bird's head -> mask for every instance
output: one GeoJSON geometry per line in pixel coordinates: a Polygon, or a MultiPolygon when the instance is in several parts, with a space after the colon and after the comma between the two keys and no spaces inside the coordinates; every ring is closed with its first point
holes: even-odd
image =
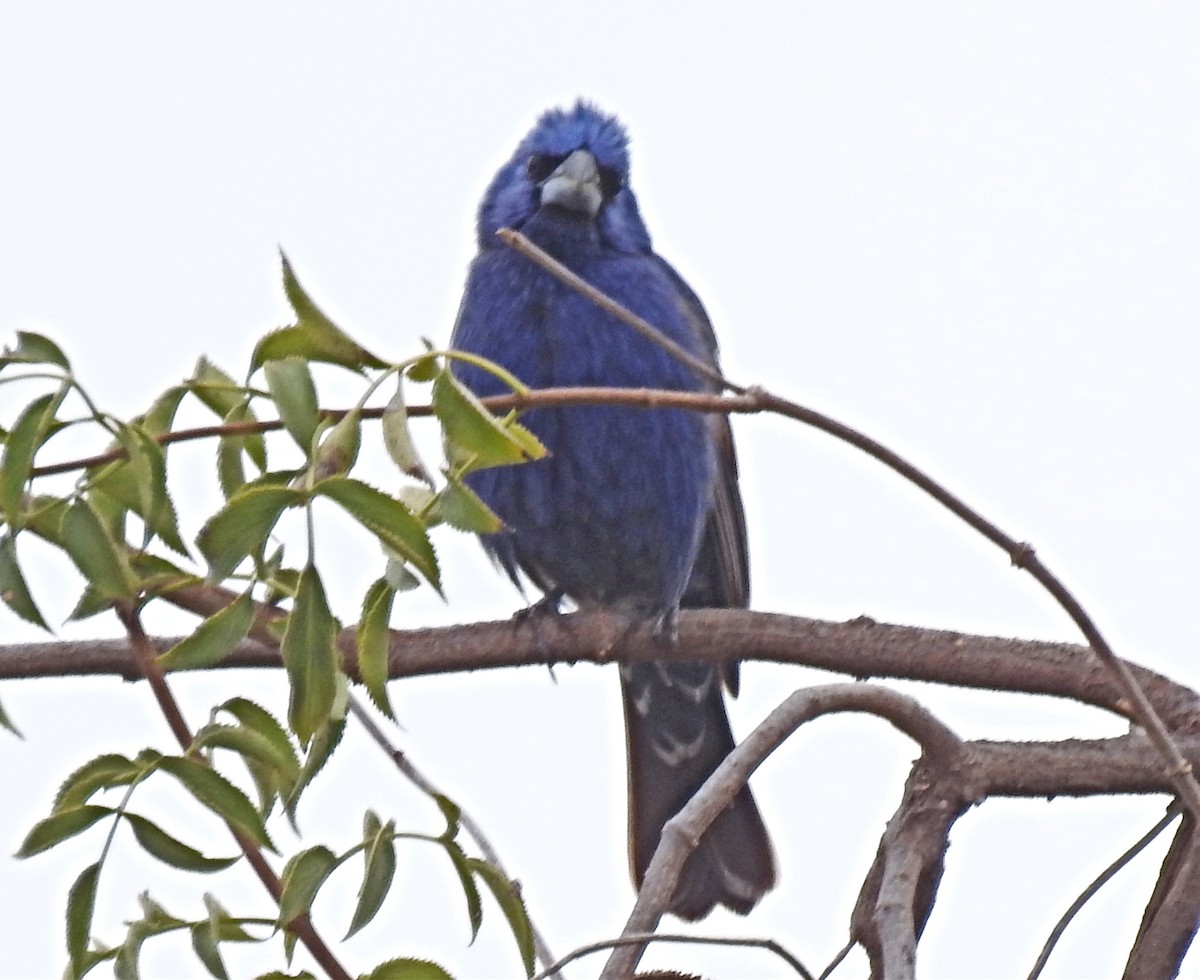
{"type": "Polygon", "coordinates": [[[479,211],[478,231],[480,247],[489,248],[498,244],[494,233],[501,227],[519,229],[542,208],[556,208],[593,223],[604,245],[620,251],[636,252],[649,250],[650,241],[628,183],[629,166],[627,133],[617,120],[582,99],[569,109],[552,109],[544,113],[491,183],[479,211]]]}

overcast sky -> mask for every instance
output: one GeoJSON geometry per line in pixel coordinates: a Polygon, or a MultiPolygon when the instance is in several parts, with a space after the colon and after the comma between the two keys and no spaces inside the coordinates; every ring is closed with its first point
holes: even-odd
{"type": "MultiPolygon", "coordinates": [[[[276,247],[283,246],[310,292],[341,325],[386,359],[448,339],[473,241],[473,214],[488,180],[543,109],[585,95],[622,117],[632,133],[633,181],[655,244],[706,301],[732,379],[763,385],[863,429],[928,470],[1037,552],[1078,593],[1120,654],[1193,686],[1200,685],[1200,389],[1199,22],[1194,4],[1064,3],[636,4],[6,4],[0,8],[0,331],[45,331],[69,352],[83,382],[105,409],[129,417],[206,355],[240,377],[257,337],[287,320],[276,247]]],[[[614,668],[507,671],[393,684],[403,749],[490,831],[556,952],[618,932],[632,898],[625,867],[624,747],[614,668]]],[[[751,538],[754,608],[835,620],[853,617],[1027,638],[1078,639],[1064,614],[1003,556],[879,466],[822,436],[776,419],[735,419],[751,538]]],[[[920,950],[920,975],[939,978],[1024,976],[1055,920],[1090,879],[1158,819],[1163,799],[984,803],[956,826],[942,897],[920,950]]],[[[816,970],[842,945],[854,899],[915,750],[881,722],[841,717],[806,727],[754,779],[780,858],[782,883],[747,920],[714,915],[703,931],[775,937],[816,970]]],[[[142,686],[91,680],[4,683],[0,698],[27,738],[0,737],[0,853],[11,853],[69,771],[96,753],[171,744],[142,686]]],[[[415,846],[402,853],[398,898],[343,953],[355,972],[392,955],[430,956],[463,978],[520,972],[494,908],[473,947],[446,861],[415,846]]],[[[99,831],[25,863],[0,858],[0,977],[61,975],[65,890],[102,844],[99,831]]],[[[353,844],[367,806],[409,828],[437,829],[437,817],[354,732],[300,811],[307,843],[353,844]]],[[[243,914],[269,914],[262,890],[241,870],[198,882],[160,873],[124,835],[101,881],[97,935],[115,943],[144,886],[179,916],[202,916],[201,888],[243,914]]],[[[964,737],[1095,737],[1123,731],[1115,718],[1054,702],[904,685],[964,737]]],[[[1117,975],[1164,851],[1159,845],[1113,881],[1070,930],[1047,976],[1117,975]]],[[[506,617],[521,601],[472,541],[439,533],[448,604],[422,593],[397,601],[396,627],[506,617]]],[[[374,545],[331,520],[317,541],[336,611],[347,623],[380,564],[374,545]]],[[[285,710],[282,676],[225,675],[179,682],[192,724],[234,693],[285,710]]],[[[743,734],[790,691],[831,675],[750,664],[732,717],[743,734]]],[[[216,500],[210,446],[172,452],[178,499],[190,535],[216,500]]],[[[785,976],[765,953],[670,950],[645,960],[720,976],[785,976]]],[[[28,558],[44,610],[61,623],[80,585],[62,563],[33,547],[28,558]]],[[[170,828],[213,854],[230,845],[180,797],[149,787],[141,806],[170,805],[170,828]]],[[[180,939],[148,943],[145,976],[205,975],[180,939]]],[[[348,926],[350,874],[317,913],[332,940],[348,926]]],[[[319,376],[324,402],[343,405],[356,391],[335,375],[319,376]]],[[[275,962],[240,950],[227,960],[239,976],[275,962]]],[[[5,425],[33,387],[0,391],[5,425]]],[[[68,637],[117,632],[100,618],[63,631],[68,637]]],[[[36,634],[0,611],[6,642],[36,634]]],[[[155,628],[178,632],[183,621],[159,615],[155,628]]]]}

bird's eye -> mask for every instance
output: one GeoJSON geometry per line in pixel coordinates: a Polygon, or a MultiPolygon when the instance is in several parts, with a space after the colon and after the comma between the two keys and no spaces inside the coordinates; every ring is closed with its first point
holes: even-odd
{"type": "Polygon", "coordinates": [[[538,184],[546,180],[563,161],[566,157],[557,155],[545,154],[536,154],[530,158],[527,167],[527,174],[531,181],[538,184]]]}
{"type": "Polygon", "coordinates": [[[624,186],[624,181],[620,174],[614,169],[603,166],[599,168],[600,186],[603,198],[606,201],[614,197],[624,186]]]}

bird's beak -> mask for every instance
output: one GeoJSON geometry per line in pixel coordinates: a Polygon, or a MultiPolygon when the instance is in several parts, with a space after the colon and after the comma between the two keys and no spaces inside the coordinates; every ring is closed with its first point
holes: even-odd
{"type": "Polygon", "coordinates": [[[541,184],[541,204],[552,205],[582,214],[590,218],[596,218],[603,201],[599,170],[593,155],[585,149],[578,149],[570,154],[541,184]]]}

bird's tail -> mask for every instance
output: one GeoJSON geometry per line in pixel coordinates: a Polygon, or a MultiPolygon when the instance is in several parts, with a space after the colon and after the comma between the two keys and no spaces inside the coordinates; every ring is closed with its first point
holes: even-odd
{"type": "MultiPolygon", "coordinates": [[[[664,826],[684,805],[734,747],[717,669],[708,664],[662,663],[631,664],[621,669],[628,752],[630,856],[634,881],[639,888],[664,826]]],[[[750,790],[744,786],[726,809],[718,815],[684,865],[669,910],[686,921],[703,918],[719,903],[745,915],[775,883],[774,855],[766,830],[750,790]]]]}

